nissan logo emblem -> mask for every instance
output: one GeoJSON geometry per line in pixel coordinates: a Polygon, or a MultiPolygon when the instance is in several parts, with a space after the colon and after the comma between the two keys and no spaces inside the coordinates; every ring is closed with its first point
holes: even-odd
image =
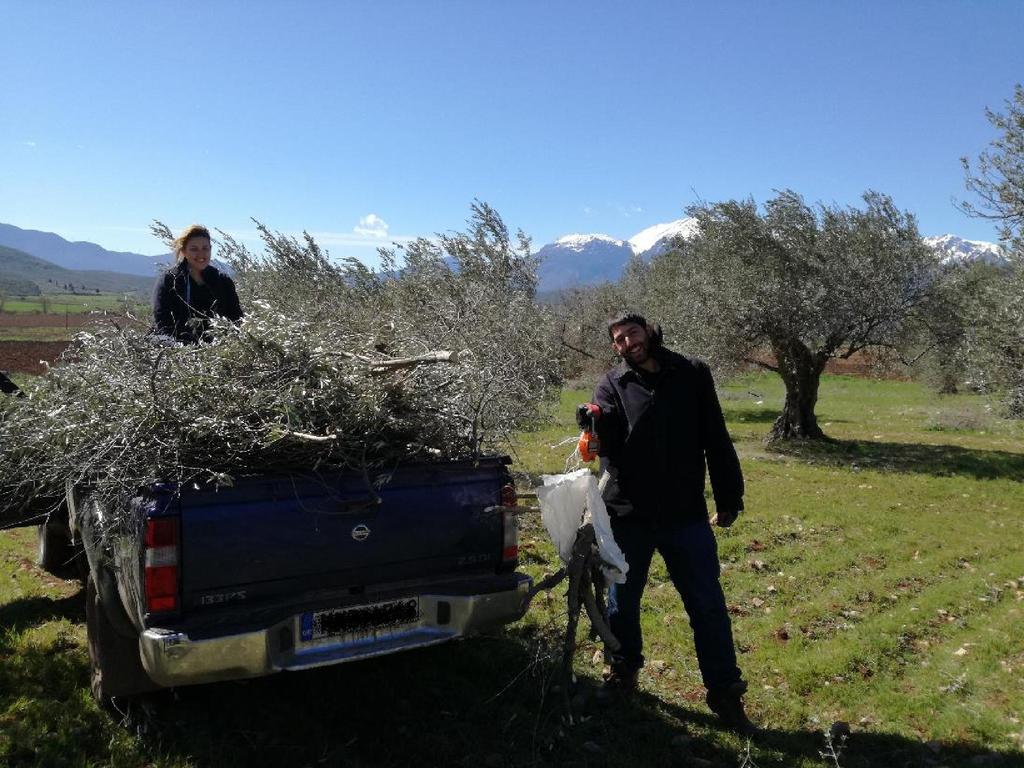
{"type": "Polygon", "coordinates": [[[351,534],[352,538],[357,541],[364,541],[370,536],[370,529],[364,524],[360,524],[352,529],[351,534]]]}

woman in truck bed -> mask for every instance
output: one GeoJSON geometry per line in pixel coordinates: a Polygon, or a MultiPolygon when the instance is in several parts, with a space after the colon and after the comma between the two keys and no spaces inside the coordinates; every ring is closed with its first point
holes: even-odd
{"type": "Polygon", "coordinates": [[[207,319],[217,315],[234,321],[242,317],[242,311],[234,284],[231,278],[211,265],[212,248],[209,229],[194,223],[181,232],[174,242],[176,263],[158,278],[154,292],[154,332],[182,342],[195,344],[209,339],[207,319]]]}

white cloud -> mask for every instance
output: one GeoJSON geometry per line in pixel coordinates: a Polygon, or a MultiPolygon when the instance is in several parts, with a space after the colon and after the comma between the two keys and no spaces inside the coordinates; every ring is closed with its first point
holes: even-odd
{"type": "Polygon", "coordinates": [[[357,231],[347,232],[314,231],[310,233],[318,244],[326,246],[363,246],[376,248],[387,243],[407,243],[416,240],[416,236],[396,235],[380,235],[361,233],[357,231]],[[382,242],[386,237],[386,243],[382,242]]]}
{"type": "MultiPolygon", "coordinates": [[[[417,236],[407,235],[386,234],[382,235],[369,231],[359,232],[360,227],[356,227],[352,232],[341,232],[325,230],[314,230],[308,232],[319,245],[326,247],[362,247],[375,249],[385,244],[381,240],[386,237],[388,243],[407,243],[416,240],[417,236]]],[[[231,228],[223,230],[240,242],[253,247],[258,251],[262,248],[262,240],[258,231],[254,229],[231,228]]],[[[292,237],[302,242],[304,233],[300,231],[283,231],[284,236],[292,237]]]]}
{"type": "Polygon", "coordinates": [[[374,213],[370,213],[360,218],[359,223],[353,230],[355,234],[360,236],[381,239],[387,238],[389,225],[381,218],[374,213]]]}
{"type": "Polygon", "coordinates": [[[26,141],[22,144],[27,147],[33,148],[37,147],[37,142],[33,141],[26,141]]]}

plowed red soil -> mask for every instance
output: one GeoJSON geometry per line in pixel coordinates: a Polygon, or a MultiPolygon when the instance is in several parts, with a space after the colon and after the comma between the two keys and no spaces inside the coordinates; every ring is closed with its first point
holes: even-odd
{"type": "Polygon", "coordinates": [[[19,328],[44,327],[62,327],[77,328],[95,320],[96,316],[87,313],[69,314],[52,314],[14,313],[0,312],[0,328],[6,327],[19,328]]]}
{"type": "MultiPolygon", "coordinates": [[[[848,359],[830,359],[826,365],[825,372],[829,374],[893,380],[907,380],[906,372],[893,359],[885,358],[867,351],[862,351],[856,353],[848,359]]],[[[768,364],[775,365],[775,359],[771,354],[764,352],[754,357],[768,364]]]]}
{"type": "Polygon", "coordinates": [[[39,375],[44,372],[45,366],[42,361],[53,363],[68,346],[68,342],[60,341],[0,341],[0,370],[18,372],[39,375]]]}

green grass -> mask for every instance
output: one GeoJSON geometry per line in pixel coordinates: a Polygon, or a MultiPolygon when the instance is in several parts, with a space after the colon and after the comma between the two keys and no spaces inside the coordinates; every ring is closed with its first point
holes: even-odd
{"type": "Polygon", "coordinates": [[[0,340],[7,341],[70,341],[79,330],[78,325],[70,328],[41,326],[21,328],[0,327],[0,340]]]}
{"type": "MultiPolygon", "coordinates": [[[[163,700],[155,717],[122,723],[89,700],[80,590],[75,584],[43,575],[29,563],[35,539],[27,530],[0,534],[0,765],[246,766],[251,765],[402,766],[406,765],[583,766],[739,765],[746,758],[761,766],[825,766],[823,729],[841,719],[854,731],[839,760],[841,766],[1024,766],[1024,568],[1024,424],[1000,420],[984,399],[973,396],[938,398],[916,384],[826,377],[817,413],[833,443],[768,448],[761,442],[782,404],[782,389],[774,379],[757,376],[724,388],[723,407],[745,469],[747,509],[733,528],[718,532],[724,584],[745,675],[751,684],[747,708],[768,730],[751,744],[716,729],[704,706],[687,618],[659,559],[653,567],[643,617],[648,660],[636,700],[601,709],[586,695],[600,683],[599,647],[580,633],[576,663],[583,722],[565,723],[558,691],[546,689],[565,619],[562,589],[538,596],[523,622],[491,637],[361,663],[249,681],[181,689],[163,700]]],[[[522,437],[514,449],[521,483],[529,487],[541,473],[563,471],[575,432],[572,409],[590,393],[567,390],[545,429],[522,437]]],[[[556,558],[536,512],[522,518],[521,565],[536,578],[557,568],[556,558]]]]}
{"type": "Polygon", "coordinates": [[[14,384],[23,389],[33,380],[37,378],[33,375],[19,372],[7,372],[8,377],[14,384]]]}
{"type": "MultiPolygon", "coordinates": [[[[3,312],[19,314],[45,314],[62,315],[66,313],[79,314],[99,310],[122,311],[125,306],[125,298],[123,294],[101,293],[103,294],[47,294],[43,296],[9,297],[4,301],[3,312]],[[44,302],[46,309],[44,313],[44,302]]],[[[133,297],[129,297],[133,307],[140,303],[133,297]]]]}

